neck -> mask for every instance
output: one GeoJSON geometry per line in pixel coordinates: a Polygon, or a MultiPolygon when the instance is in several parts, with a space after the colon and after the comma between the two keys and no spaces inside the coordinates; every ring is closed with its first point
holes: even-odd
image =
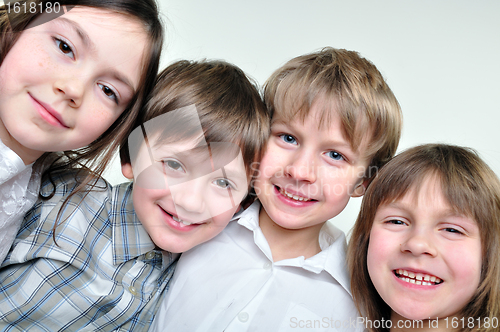
{"type": "Polygon", "coordinates": [[[0,139],[4,145],[11,149],[14,152],[22,159],[25,165],[29,165],[38,159],[43,153],[43,152],[32,150],[27,148],[22,145],[13,137],[10,135],[0,118],[0,139]]]}
{"type": "Polygon", "coordinates": [[[310,227],[298,229],[286,229],[276,224],[269,216],[263,207],[261,207],[259,215],[259,224],[265,237],[269,244],[273,257],[273,261],[278,261],[303,256],[307,259],[315,255],[321,251],[319,244],[319,234],[323,223],[310,227]]]}
{"type": "MultiPolygon", "coordinates": [[[[434,332],[455,331],[459,330],[452,327],[454,317],[438,318],[434,319],[412,320],[406,318],[401,316],[393,311],[391,315],[392,327],[390,330],[392,332],[434,332]]],[[[458,325],[461,325],[461,321],[458,319],[458,325]]]]}

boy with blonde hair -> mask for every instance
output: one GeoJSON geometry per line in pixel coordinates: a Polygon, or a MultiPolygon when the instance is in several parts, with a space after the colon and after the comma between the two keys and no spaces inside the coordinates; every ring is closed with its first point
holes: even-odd
{"type": "Polygon", "coordinates": [[[345,261],[345,235],[327,221],[336,216],[346,207],[350,197],[361,196],[376,171],[395,154],[400,136],[402,119],[399,104],[380,73],[373,64],[355,52],[330,48],[326,48],[318,52],[300,56],[291,60],[275,72],[266,83],[264,99],[272,115],[271,134],[253,186],[258,199],[246,210],[236,215],[228,226],[220,235],[184,254],[180,259],[169,295],[164,301],[153,324],[153,331],[279,331],[300,328],[331,331],[336,330],[348,331],[361,330],[362,326],[357,324],[357,313],[351,297],[345,261]]]}

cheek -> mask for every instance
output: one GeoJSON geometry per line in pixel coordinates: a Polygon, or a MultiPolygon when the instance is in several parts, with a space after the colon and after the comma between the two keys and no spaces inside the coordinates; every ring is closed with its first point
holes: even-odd
{"type": "Polygon", "coordinates": [[[277,165],[277,160],[271,156],[264,156],[260,163],[259,171],[258,172],[257,179],[268,178],[272,176],[276,173],[277,165]]]}
{"type": "Polygon", "coordinates": [[[145,220],[144,218],[148,209],[148,208],[145,203],[146,203],[145,195],[144,192],[147,191],[138,187],[134,184],[132,196],[134,205],[134,210],[139,220],[145,220]]]}
{"type": "Polygon", "coordinates": [[[217,224],[221,224],[223,227],[227,224],[239,207],[239,205],[243,197],[242,197],[241,193],[235,193],[227,196],[220,196],[216,193],[212,193],[208,192],[205,198],[199,198],[204,200],[207,205],[210,212],[211,217],[217,224]]]}
{"type": "Polygon", "coordinates": [[[370,239],[369,245],[367,251],[367,268],[371,278],[372,276],[374,268],[375,269],[380,265],[376,262],[378,262],[380,258],[380,254],[377,249],[376,244],[375,246],[371,240],[370,239]]]}
{"type": "Polygon", "coordinates": [[[382,263],[387,261],[392,245],[391,240],[392,239],[385,234],[386,233],[374,228],[371,229],[369,243],[367,251],[367,261],[368,269],[371,275],[370,269],[373,271],[378,270],[382,267],[382,263]]]}
{"type": "Polygon", "coordinates": [[[455,246],[452,248],[448,248],[442,251],[446,253],[446,260],[450,268],[456,279],[462,282],[465,287],[470,286],[475,289],[479,285],[481,273],[482,257],[480,243],[475,245],[469,245],[455,246]]]}
{"type": "Polygon", "coordinates": [[[283,173],[278,170],[282,170],[286,164],[286,155],[283,150],[271,142],[269,142],[264,155],[260,163],[259,172],[259,176],[267,177],[271,177],[277,173],[283,173]]]}
{"type": "MultiPolygon", "coordinates": [[[[361,182],[362,176],[363,175],[359,176],[358,172],[357,172],[352,168],[347,169],[343,168],[335,168],[327,173],[327,172],[323,175],[327,180],[327,181],[331,183],[335,183],[343,186],[350,194],[355,187],[355,186],[361,182]]],[[[326,166],[325,169],[329,169],[326,166]]]]}
{"type": "Polygon", "coordinates": [[[152,206],[158,201],[169,194],[168,190],[162,189],[145,189],[135,185],[134,182],[133,195],[134,209],[141,220],[141,216],[148,216],[151,212],[152,206]]]}
{"type": "Polygon", "coordinates": [[[124,109],[118,109],[113,106],[104,106],[105,101],[99,102],[99,96],[93,96],[94,100],[88,107],[88,112],[82,112],[80,120],[85,129],[92,133],[97,137],[103,134],[119,117],[123,113],[124,109]]]}

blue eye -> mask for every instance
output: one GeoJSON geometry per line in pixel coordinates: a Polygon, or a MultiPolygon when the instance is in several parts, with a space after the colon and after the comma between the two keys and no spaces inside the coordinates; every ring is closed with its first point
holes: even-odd
{"type": "Polygon", "coordinates": [[[62,40],[58,38],[54,38],[56,44],[59,49],[63,54],[67,55],[73,59],[74,59],[74,53],[71,47],[67,43],[62,40]]]}
{"type": "Polygon", "coordinates": [[[281,134],[279,137],[285,142],[291,144],[295,144],[297,143],[295,137],[291,135],[287,134],[281,134]]]}
{"type": "Polygon", "coordinates": [[[334,160],[340,160],[344,159],[343,155],[335,151],[330,151],[327,153],[328,157],[329,157],[334,160]]]}
{"type": "Polygon", "coordinates": [[[113,100],[118,104],[118,98],[116,94],[112,89],[107,86],[100,83],[98,83],[98,85],[105,95],[109,98],[113,100]]]}

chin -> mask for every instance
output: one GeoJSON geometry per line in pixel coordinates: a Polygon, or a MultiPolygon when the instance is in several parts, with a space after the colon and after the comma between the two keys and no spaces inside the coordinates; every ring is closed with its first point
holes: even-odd
{"type": "Polygon", "coordinates": [[[424,311],[419,311],[413,310],[409,309],[411,310],[400,310],[396,311],[401,317],[402,319],[413,320],[426,320],[430,318],[435,318],[435,315],[431,314],[430,312],[424,311]]]}

